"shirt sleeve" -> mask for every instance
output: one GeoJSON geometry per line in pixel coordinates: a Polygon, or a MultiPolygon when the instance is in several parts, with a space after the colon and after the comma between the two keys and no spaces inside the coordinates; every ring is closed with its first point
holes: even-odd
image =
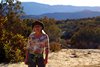
{"type": "Polygon", "coordinates": [[[26,49],[29,49],[31,44],[32,39],[30,35],[29,35],[27,44],[26,49]]]}

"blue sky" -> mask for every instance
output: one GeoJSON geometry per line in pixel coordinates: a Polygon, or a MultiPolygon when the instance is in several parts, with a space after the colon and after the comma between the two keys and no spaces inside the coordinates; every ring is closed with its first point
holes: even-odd
{"type": "MultiPolygon", "coordinates": [[[[80,6],[100,6],[100,0],[20,0],[18,1],[25,2],[34,2],[46,4],[53,5],[67,5],[80,6]]],[[[2,0],[0,0],[0,1],[1,1],[2,0]]]]}
{"type": "Polygon", "coordinates": [[[25,2],[35,2],[47,4],[52,5],[68,5],[81,6],[100,6],[100,0],[20,0],[18,1],[25,2]]]}

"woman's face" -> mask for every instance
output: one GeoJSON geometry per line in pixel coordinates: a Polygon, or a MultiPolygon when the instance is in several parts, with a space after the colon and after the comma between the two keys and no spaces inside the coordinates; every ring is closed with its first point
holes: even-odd
{"type": "Polygon", "coordinates": [[[39,32],[43,31],[42,30],[42,26],[40,25],[36,25],[33,27],[33,31],[38,33],[39,32]]]}

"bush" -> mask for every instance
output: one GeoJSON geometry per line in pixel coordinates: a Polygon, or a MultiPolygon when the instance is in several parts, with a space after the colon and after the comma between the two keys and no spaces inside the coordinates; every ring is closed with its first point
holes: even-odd
{"type": "Polygon", "coordinates": [[[79,31],[75,33],[71,39],[72,46],[75,46],[77,48],[98,48],[98,47],[100,43],[100,28],[99,27],[95,27],[89,28],[91,27],[86,27],[79,30],[79,31]]]}
{"type": "Polygon", "coordinates": [[[50,50],[53,52],[59,51],[61,49],[61,45],[59,43],[55,42],[51,42],[50,45],[50,50]]]}
{"type": "Polygon", "coordinates": [[[22,36],[19,34],[14,35],[11,33],[6,34],[8,33],[6,33],[5,37],[6,35],[6,39],[4,36],[4,41],[3,45],[4,47],[3,48],[5,52],[5,59],[4,57],[5,61],[6,62],[19,62],[24,60],[25,52],[24,48],[26,43],[26,39],[22,36]],[[10,36],[10,39],[7,38],[10,36]]]}

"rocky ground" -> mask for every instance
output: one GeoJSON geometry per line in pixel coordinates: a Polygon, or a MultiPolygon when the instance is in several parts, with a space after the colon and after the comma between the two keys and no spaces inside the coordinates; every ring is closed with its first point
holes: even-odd
{"type": "MultiPolygon", "coordinates": [[[[92,49],[62,49],[61,51],[57,52],[53,52],[49,54],[49,60],[47,65],[45,66],[48,67],[100,67],[100,50],[94,49],[96,50],[92,49]]],[[[0,64],[0,67],[27,67],[27,65],[26,65],[22,62],[14,64],[0,64]]]]}

